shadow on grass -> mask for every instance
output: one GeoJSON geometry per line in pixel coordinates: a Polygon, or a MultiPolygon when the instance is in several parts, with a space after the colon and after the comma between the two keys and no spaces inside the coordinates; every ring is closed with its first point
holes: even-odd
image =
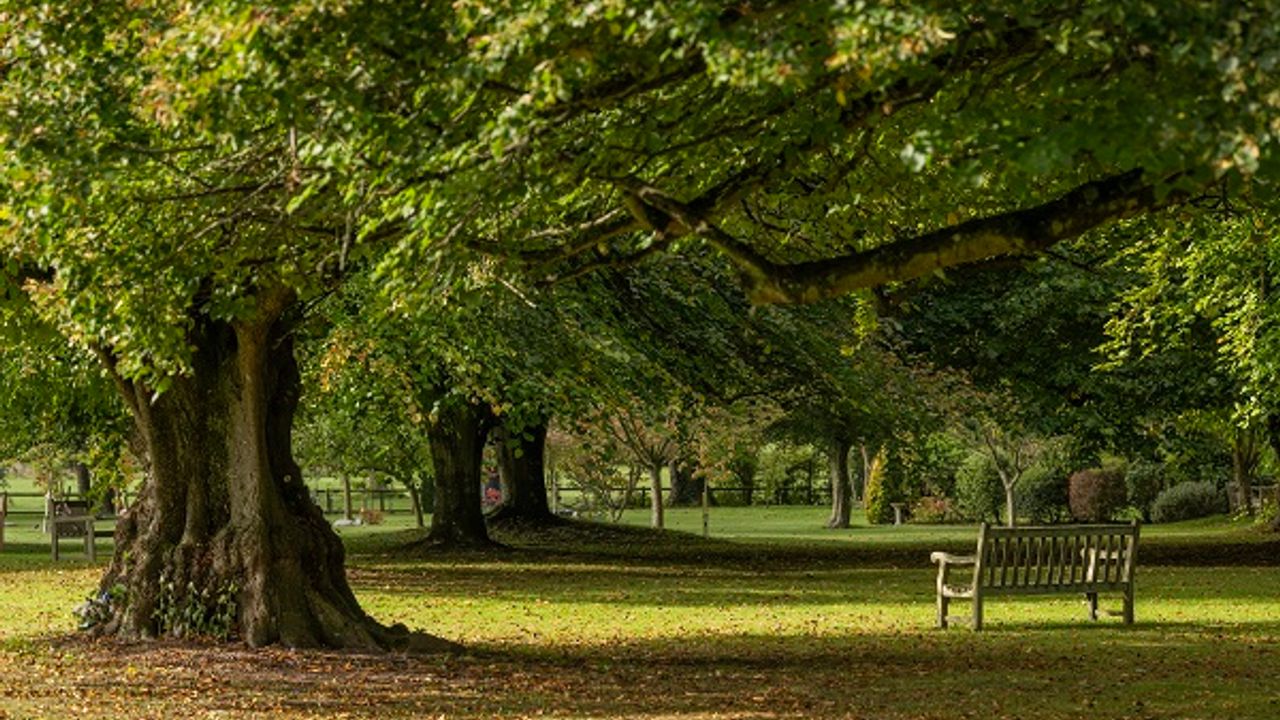
{"type": "MultiPolygon", "coordinates": [[[[581,603],[626,607],[709,609],[760,605],[799,606],[927,604],[931,614],[936,572],[930,565],[904,569],[812,566],[794,562],[783,565],[742,567],[733,565],[692,568],[633,558],[596,559],[517,553],[517,558],[468,555],[428,560],[368,563],[351,568],[351,580],[356,587],[376,588],[379,594],[401,598],[430,597],[443,600],[468,601],[483,597],[516,603],[533,601],[572,606],[581,603]]],[[[1272,568],[1184,568],[1160,567],[1141,570],[1137,579],[1139,618],[1157,603],[1184,603],[1191,609],[1206,601],[1235,603],[1243,607],[1255,601],[1272,602],[1280,593],[1280,575],[1272,568]]],[[[987,613],[1003,614],[1003,607],[1034,607],[1037,603],[1074,602],[1073,596],[1054,595],[1043,598],[991,598],[987,613]]],[[[1117,595],[1103,593],[1103,608],[1120,607],[1117,595]]],[[[968,604],[957,600],[953,613],[968,613],[968,604]]]]}
{"type": "Polygon", "coordinates": [[[1280,668],[1279,624],[1258,623],[1242,636],[1224,638],[1211,628],[1184,624],[1098,629],[1063,628],[1007,629],[997,632],[855,633],[835,636],[694,634],[674,639],[583,645],[483,645],[460,657],[412,657],[160,643],[134,644],[64,639],[40,656],[43,673],[20,680],[14,672],[0,672],[15,711],[44,710],[42,716],[58,717],[66,697],[96,698],[100,708],[128,707],[132,716],[222,713],[235,718],[272,713],[308,718],[346,713],[353,717],[517,718],[538,715],[605,718],[654,717],[796,718],[815,717],[942,718],[966,716],[1039,718],[1096,717],[1270,717],[1280,698],[1273,680],[1280,668]]]}
{"type": "MultiPolygon", "coordinates": [[[[897,542],[860,542],[856,534],[836,541],[746,542],[707,538],[684,532],[570,520],[549,528],[518,530],[495,529],[493,537],[516,552],[494,552],[494,557],[513,562],[525,562],[541,558],[591,564],[609,560],[646,561],[681,567],[727,567],[763,570],[802,566],[814,568],[906,568],[929,567],[928,555],[935,550],[963,553],[972,552],[974,543],[913,538],[897,542]]],[[[1280,566],[1280,537],[1245,531],[1227,541],[1218,536],[1198,540],[1186,537],[1145,539],[1138,555],[1140,566],[1280,566]]],[[[428,559],[474,559],[477,552],[434,551],[419,544],[425,530],[402,530],[346,538],[351,557],[413,563],[428,559]]]]}

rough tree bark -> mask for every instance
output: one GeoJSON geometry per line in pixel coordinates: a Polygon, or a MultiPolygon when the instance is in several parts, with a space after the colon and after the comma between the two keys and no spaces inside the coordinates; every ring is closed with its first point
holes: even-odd
{"type": "MultiPolygon", "coordinates": [[[[365,615],[346,581],[343,544],[308,495],[291,452],[291,429],[301,387],[290,334],[281,318],[292,301],[291,292],[262,292],[254,317],[231,323],[195,316],[189,339],[194,349],[190,375],[174,378],[169,389],[155,397],[150,389],[116,375],[115,379],[132,413],[145,456],[147,478],[137,500],[117,524],[115,555],[100,585],[104,611],[97,632],[132,638],[226,632],[254,647],[277,643],[292,647],[448,649],[450,642],[410,633],[402,626],[386,628],[365,615]]],[[[110,353],[102,352],[103,359],[115,367],[110,353]]]]}
{"type": "Polygon", "coordinates": [[[489,514],[489,521],[517,521],[539,523],[549,523],[556,520],[550,510],[547,493],[545,466],[547,423],[544,421],[524,429],[524,433],[517,435],[504,426],[496,427],[498,464],[503,486],[503,502],[489,514]]]}
{"type": "Polygon", "coordinates": [[[848,458],[852,445],[851,441],[835,435],[831,441],[828,457],[832,496],[832,513],[826,524],[827,529],[846,529],[850,527],[850,520],[853,500],[853,489],[848,466],[848,458]]]}
{"type": "Polygon", "coordinates": [[[453,399],[440,402],[435,418],[428,425],[427,430],[434,471],[435,493],[431,527],[426,542],[434,546],[457,547],[484,547],[494,545],[487,532],[481,500],[482,472],[482,456],[489,429],[490,415],[488,407],[478,402],[453,399]]]}

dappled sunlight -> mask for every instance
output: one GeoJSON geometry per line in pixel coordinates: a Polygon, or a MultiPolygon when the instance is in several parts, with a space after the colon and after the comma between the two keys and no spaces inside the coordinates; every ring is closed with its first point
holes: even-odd
{"type": "MultiPolygon", "coordinates": [[[[770,719],[845,716],[888,718],[951,718],[964,709],[977,715],[1052,719],[1108,712],[1115,716],[1211,718],[1268,716],[1280,700],[1270,680],[1280,673],[1280,574],[1272,567],[1143,567],[1138,574],[1137,624],[1127,628],[1111,617],[1091,624],[1079,598],[997,598],[988,604],[986,632],[933,629],[933,570],[913,547],[887,545],[864,566],[858,554],[833,554],[802,545],[771,546],[743,556],[740,546],[722,543],[699,547],[697,557],[669,563],[649,555],[606,557],[567,541],[542,548],[411,558],[353,553],[349,575],[363,607],[382,622],[401,622],[466,644],[460,657],[350,654],[166,642],[135,644],[62,637],[75,626],[69,611],[96,582],[99,569],[82,563],[13,565],[0,573],[0,676],[25,679],[5,687],[9,713],[56,717],[53,707],[77,717],[162,716],[398,717],[517,718],[548,714],[561,717],[770,719]],[[1221,677],[1239,678],[1237,690],[1222,693],[1221,677]],[[910,566],[887,566],[914,557],[910,566]]],[[[1103,595],[1104,609],[1119,602],[1103,595]]]]}

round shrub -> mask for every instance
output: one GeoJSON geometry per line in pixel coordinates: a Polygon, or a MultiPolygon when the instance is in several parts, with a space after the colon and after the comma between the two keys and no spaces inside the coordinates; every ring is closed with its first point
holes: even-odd
{"type": "Polygon", "coordinates": [[[966,520],[975,521],[990,520],[998,523],[1000,511],[1004,503],[1004,493],[1002,484],[994,464],[986,455],[978,452],[971,452],[964,460],[957,471],[955,493],[960,512],[966,520]]]}
{"type": "Polygon", "coordinates": [[[1150,513],[1151,505],[1162,490],[1164,478],[1164,467],[1159,463],[1141,459],[1130,463],[1125,478],[1127,500],[1130,505],[1141,512],[1144,519],[1150,520],[1150,513]]]}
{"type": "Polygon", "coordinates": [[[1113,468],[1090,468],[1070,475],[1068,490],[1070,511],[1076,519],[1089,522],[1101,522],[1109,520],[1125,504],[1126,494],[1123,473],[1113,468]]]}
{"type": "Polygon", "coordinates": [[[1227,511],[1226,497],[1211,482],[1186,481],[1173,486],[1159,494],[1152,505],[1152,519],[1156,522],[1172,522],[1203,517],[1227,511]]]}
{"type": "Polygon", "coordinates": [[[1016,504],[1019,515],[1030,518],[1035,523],[1054,523],[1069,514],[1067,473],[1050,464],[1035,464],[1025,470],[1016,489],[1016,504]]]}

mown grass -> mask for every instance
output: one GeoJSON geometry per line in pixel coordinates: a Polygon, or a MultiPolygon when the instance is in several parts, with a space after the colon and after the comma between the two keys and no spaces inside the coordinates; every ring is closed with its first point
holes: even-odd
{"type": "MultiPolygon", "coordinates": [[[[821,530],[821,508],[713,509],[713,539],[628,528],[570,525],[549,533],[518,531],[498,535],[514,549],[499,552],[408,555],[397,548],[415,535],[400,519],[388,526],[346,529],[351,581],[367,611],[384,622],[403,622],[465,643],[468,653],[456,658],[415,658],[160,644],[128,645],[57,639],[74,628],[69,609],[91,588],[100,569],[79,560],[50,564],[45,545],[19,543],[0,554],[0,706],[11,717],[259,717],[523,717],[778,718],[782,717],[1269,718],[1280,713],[1280,553],[1273,538],[1224,519],[1145,529],[1136,626],[1128,629],[1112,619],[1089,623],[1077,598],[999,599],[988,604],[986,633],[933,630],[933,575],[925,552],[935,546],[962,549],[973,544],[973,528],[917,527],[821,530]]],[[[702,527],[697,510],[670,513],[672,526],[702,527]]]]}

